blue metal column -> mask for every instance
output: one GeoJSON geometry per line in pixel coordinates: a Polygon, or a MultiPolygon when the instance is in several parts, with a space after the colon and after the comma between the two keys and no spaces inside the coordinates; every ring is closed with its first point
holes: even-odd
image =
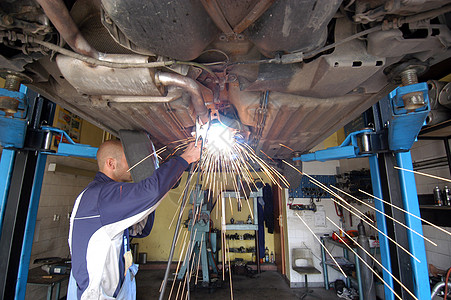
{"type": "MultiPolygon", "coordinates": [[[[420,262],[420,263],[412,258],[411,260],[414,283],[414,294],[420,299],[430,299],[431,297],[426,254],[425,249],[424,240],[420,237],[409,230],[407,233],[410,251],[420,262]]],[[[404,209],[414,215],[420,217],[419,203],[416,188],[414,174],[410,172],[400,170],[398,171],[404,209]]],[[[413,170],[412,161],[410,151],[406,152],[400,152],[396,153],[396,160],[399,167],[410,170],[413,170]]],[[[406,224],[408,227],[422,235],[423,234],[421,221],[409,214],[405,215],[406,224]]]]}
{"type": "Polygon", "coordinates": [[[39,152],[37,160],[36,167],[30,201],[28,211],[22,248],[17,279],[15,299],[25,299],[26,288],[28,275],[29,265],[31,254],[34,237],[36,221],[39,205],[41,191],[45,169],[47,155],[40,153],[39,152]]]}
{"type": "MultiPolygon", "coordinates": [[[[377,155],[373,155],[368,158],[369,160],[371,176],[373,195],[379,198],[383,199],[380,178],[380,174],[377,155]]],[[[390,257],[389,240],[383,235],[379,233],[379,238],[381,257],[381,261],[383,265],[388,271],[392,272],[390,257]]],[[[387,234],[387,226],[385,218],[380,212],[376,212],[376,218],[379,231],[380,229],[383,233],[387,234]]],[[[386,283],[393,289],[393,279],[387,271],[383,270],[383,278],[386,283]]],[[[384,286],[385,298],[387,300],[394,300],[395,296],[388,286],[384,286]]],[[[382,202],[378,199],[374,199],[375,203],[375,207],[382,212],[384,212],[384,206],[382,202]]]]}
{"type": "Polygon", "coordinates": [[[1,233],[5,209],[8,196],[9,189],[12,173],[14,166],[15,150],[3,149],[1,157],[0,166],[0,236],[1,238],[1,233]]]}

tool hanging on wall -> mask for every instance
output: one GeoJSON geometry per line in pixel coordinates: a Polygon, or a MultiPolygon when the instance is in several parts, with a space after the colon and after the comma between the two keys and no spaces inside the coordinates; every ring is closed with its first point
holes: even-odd
{"type": "Polygon", "coordinates": [[[310,204],[297,204],[289,203],[288,205],[289,209],[296,210],[310,210],[316,212],[317,208],[315,203],[314,202],[313,198],[310,199],[310,204]]]}
{"type": "MultiPolygon", "coordinates": [[[[336,175],[337,183],[337,187],[341,188],[350,194],[354,196],[358,196],[358,190],[361,189],[369,192],[372,191],[371,182],[370,171],[367,169],[363,169],[359,170],[355,170],[336,175]]],[[[352,200],[348,200],[352,202],[352,200]]]]}

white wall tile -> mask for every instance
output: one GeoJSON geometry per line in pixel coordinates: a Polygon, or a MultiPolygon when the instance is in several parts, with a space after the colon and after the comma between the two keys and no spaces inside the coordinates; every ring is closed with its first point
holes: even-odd
{"type": "Polygon", "coordinates": [[[336,175],[337,171],[337,167],[339,167],[339,163],[340,162],[336,161],[318,162],[314,161],[316,162],[307,162],[303,163],[303,171],[311,175],[336,175]]]}
{"type": "MultiPolygon", "coordinates": [[[[423,225],[423,232],[424,236],[429,238],[436,243],[437,243],[437,247],[431,245],[427,242],[425,242],[426,253],[428,264],[432,264],[439,268],[451,265],[451,242],[449,238],[449,235],[431,226],[423,225]]],[[[442,227],[449,232],[451,228],[447,227],[442,227]]]]}
{"type": "MultiPolygon", "coordinates": [[[[334,226],[327,221],[326,222],[327,227],[315,227],[314,222],[314,213],[309,211],[298,211],[288,210],[287,213],[288,217],[287,219],[290,256],[293,248],[301,248],[306,247],[312,250],[313,253],[316,257],[321,258],[321,247],[319,243],[298,217],[294,213],[298,213],[308,225],[315,233],[316,237],[322,235],[325,233],[330,233],[335,230],[334,226]]],[[[323,199],[319,205],[322,205],[328,217],[338,224],[338,217],[335,212],[334,204],[331,200],[323,199]]],[[[290,264],[290,276],[291,286],[302,286],[305,278],[293,270],[292,270],[290,264]]],[[[323,275],[316,275],[314,276],[309,276],[309,282],[316,286],[324,284],[323,275]]],[[[329,279],[331,282],[343,276],[329,268],[329,279]]],[[[333,255],[337,255],[342,256],[342,249],[337,246],[335,250],[331,248],[333,255]]],[[[295,203],[309,203],[309,199],[295,199],[295,203]]],[[[322,271],[319,260],[314,257],[315,266],[322,271]]]]}
{"type": "Polygon", "coordinates": [[[451,264],[451,258],[449,255],[445,255],[432,252],[427,252],[426,254],[428,262],[428,264],[432,264],[438,268],[440,269],[441,268],[445,267],[445,269],[449,267],[451,264]]]}

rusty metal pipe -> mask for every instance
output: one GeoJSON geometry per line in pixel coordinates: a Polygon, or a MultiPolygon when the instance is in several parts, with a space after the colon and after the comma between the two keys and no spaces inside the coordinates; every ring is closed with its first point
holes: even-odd
{"type": "Polygon", "coordinates": [[[36,0],[40,5],[44,11],[47,16],[56,28],[60,34],[63,39],[67,42],[72,49],[78,53],[91,57],[98,59],[99,57],[99,52],[92,47],[84,38],[70,15],[68,10],[63,1],[59,0],[36,0]]]}
{"type": "Polygon", "coordinates": [[[166,86],[177,86],[182,88],[186,90],[191,96],[191,101],[194,107],[196,114],[200,119],[203,124],[207,123],[209,120],[209,113],[204,101],[201,90],[199,85],[196,81],[192,79],[178,74],[161,72],[157,72],[155,75],[155,80],[156,82],[166,86]]]}

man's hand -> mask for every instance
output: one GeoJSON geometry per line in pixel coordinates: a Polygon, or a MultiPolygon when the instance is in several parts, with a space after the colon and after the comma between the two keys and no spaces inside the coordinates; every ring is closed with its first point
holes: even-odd
{"type": "Polygon", "coordinates": [[[182,158],[190,164],[193,162],[195,162],[200,159],[201,144],[203,143],[198,143],[198,145],[199,146],[195,147],[195,143],[190,143],[185,151],[181,156],[182,158]]]}

